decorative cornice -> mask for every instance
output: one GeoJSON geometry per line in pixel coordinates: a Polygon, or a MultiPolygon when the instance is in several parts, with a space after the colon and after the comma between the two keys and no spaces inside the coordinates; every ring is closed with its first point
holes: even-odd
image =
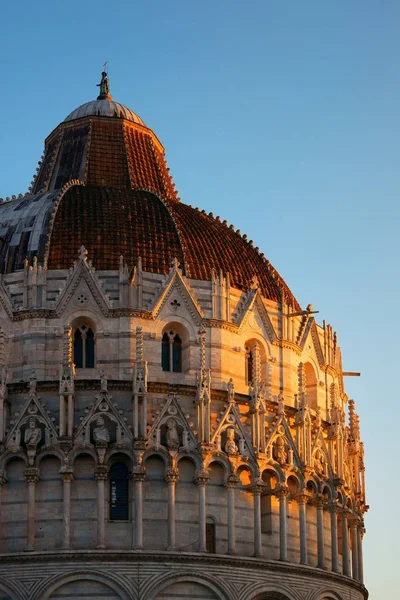
{"type": "Polygon", "coordinates": [[[213,564],[254,569],[263,569],[264,577],[268,569],[277,572],[288,573],[331,581],[352,587],[362,593],[367,600],[368,593],[364,585],[357,581],[346,576],[311,566],[271,560],[258,557],[245,557],[234,555],[195,553],[191,552],[157,551],[125,551],[92,549],[88,551],[68,550],[60,552],[39,551],[0,554],[0,563],[32,563],[36,561],[45,563],[52,562],[76,561],[80,563],[105,562],[125,562],[131,564],[135,562],[179,563],[213,564]]]}

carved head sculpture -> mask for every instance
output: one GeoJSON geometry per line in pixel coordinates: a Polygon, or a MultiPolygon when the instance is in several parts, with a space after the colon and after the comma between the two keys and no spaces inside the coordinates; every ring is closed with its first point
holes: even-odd
{"type": "Polygon", "coordinates": [[[104,417],[99,416],[96,421],[96,425],[99,427],[100,427],[104,426],[105,422],[103,418],[104,417]]]}

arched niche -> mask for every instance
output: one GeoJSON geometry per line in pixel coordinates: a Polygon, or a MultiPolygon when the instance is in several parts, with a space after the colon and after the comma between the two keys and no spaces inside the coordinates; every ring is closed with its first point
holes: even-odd
{"type": "Polygon", "coordinates": [[[26,465],[24,460],[20,457],[12,457],[6,462],[5,471],[6,482],[2,487],[1,512],[1,525],[2,549],[8,552],[19,552],[25,550],[27,542],[27,506],[28,498],[27,494],[28,486],[26,480],[25,473],[26,465]]]}
{"type": "Polygon", "coordinates": [[[133,514],[132,489],[130,476],[132,471],[132,458],[123,452],[115,452],[109,458],[107,465],[109,469],[109,476],[106,488],[107,518],[107,548],[116,549],[128,549],[132,547],[132,528],[128,525],[133,519],[133,514]]]}
{"type": "Polygon", "coordinates": [[[236,474],[239,479],[239,483],[235,491],[235,506],[237,534],[236,539],[237,553],[243,556],[251,556],[254,552],[254,497],[250,490],[253,478],[252,470],[246,465],[242,465],[237,468],[236,474]]]}
{"type": "Polygon", "coordinates": [[[198,548],[199,530],[198,521],[199,517],[198,494],[198,489],[194,482],[196,467],[194,461],[188,457],[182,457],[178,463],[179,478],[176,487],[176,517],[179,524],[176,529],[177,543],[177,547],[183,551],[196,551],[198,548]]]}
{"type": "Polygon", "coordinates": [[[279,479],[277,473],[271,469],[265,469],[262,473],[262,478],[265,487],[261,497],[261,527],[262,533],[269,537],[263,540],[267,544],[271,539],[274,528],[274,517],[278,509],[277,500],[272,491],[277,487],[279,479]]]}
{"type": "Polygon", "coordinates": [[[227,550],[227,495],[225,486],[227,475],[225,467],[222,463],[213,460],[208,467],[209,479],[206,492],[206,504],[207,518],[211,518],[215,525],[215,547],[217,553],[225,553],[227,550]]]}
{"type": "Polygon", "coordinates": [[[94,475],[95,461],[93,457],[88,453],[80,453],[75,458],[73,464],[74,479],[71,485],[71,547],[74,549],[87,549],[94,548],[96,544],[97,504],[97,488],[94,475]]]}
{"type": "Polygon", "coordinates": [[[157,454],[152,454],[145,459],[146,477],[144,483],[143,518],[143,537],[146,550],[164,550],[167,546],[167,529],[168,517],[167,486],[164,480],[166,466],[163,457],[157,454]]]}
{"type": "Polygon", "coordinates": [[[311,409],[316,411],[318,404],[318,382],[314,366],[309,362],[304,363],[304,369],[306,377],[306,392],[308,396],[311,409]]]}
{"type": "Polygon", "coordinates": [[[54,600],[62,598],[105,598],[108,600],[131,600],[131,596],[122,586],[119,582],[114,581],[111,577],[96,573],[78,572],[71,574],[62,576],[58,578],[49,585],[47,584],[44,589],[40,589],[32,600],[54,600]]]}
{"type": "Polygon", "coordinates": [[[63,524],[62,520],[63,510],[63,495],[62,482],[59,473],[61,462],[59,457],[54,454],[47,454],[41,458],[39,463],[40,471],[40,477],[36,487],[36,505],[35,512],[36,527],[35,542],[35,550],[52,550],[61,547],[63,540],[63,524]]]}
{"type": "Polygon", "coordinates": [[[175,575],[155,586],[155,589],[150,592],[147,600],[175,600],[178,598],[192,598],[208,600],[228,600],[228,596],[224,594],[214,582],[206,581],[204,577],[200,577],[187,575],[175,575]]]}

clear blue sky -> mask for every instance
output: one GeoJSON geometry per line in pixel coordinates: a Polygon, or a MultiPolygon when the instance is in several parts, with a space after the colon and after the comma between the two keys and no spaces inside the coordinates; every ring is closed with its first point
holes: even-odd
{"type": "Polygon", "coordinates": [[[24,1],[2,4],[0,28],[0,197],[26,191],[42,151],[44,138],[76,106],[95,97],[102,64],[107,57],[113,97],[134,110],[154,129],[166,147],[169,163],[182,199],[233,222],[257,244],[283,276],[303,306],[310,302],[338,332],[346,370],[362,372],[362,378],[347,380],[347,393],[356,400],[366,447],[368,499],[371,509],[366,518],[365,559],[366,582],[373,600],[398,596],[397,565],[400,528],[396,507],[400,488],[394,465],[397,449],[399,330],[399,227],[400,3],[396,0],[348,0],[324,1],[220,0],[78,1],[24,1]]]}

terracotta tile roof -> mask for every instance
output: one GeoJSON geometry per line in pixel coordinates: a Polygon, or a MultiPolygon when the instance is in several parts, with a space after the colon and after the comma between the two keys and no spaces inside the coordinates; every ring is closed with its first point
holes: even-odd
{"type": "Polygon", "coordinates": [[[167,273],[175,256],[183,264],[183,255],[177,231],[168,211],[159,198],[148,192],[137,190],[121,190],[91,186],[74,186],[68,190],[59,205],[52,230],[48,266],[53,269],[71,267],[77,258],[78,249],[81,245],[85,246],[96,269],[118,269],[121,254],[129,266],[136,265],[141,256],[143,270],[158,273],[167,273]]]}
{"type": "Polygon", "coordinates": [[[122,254],[129,267],[136,265],[140,256],[144,271],[167,274],[170,269],[172,260],[177,258],[185,275],[193,279],[210,280],[213,268],[216,272],[230,273],[232,286],[242,289],[249,289],[253,277],[257,276],[262,294],[269,299],[280,301],[282,287],[288,298],[293,299],[296,310],[300,307],[283,280],[268,262],[242,237],[217,219],[180,202],[164,201],[152,193],[140,190],[121,190],[91,186],[74,186],[67,191],[60,203],[52,229],[49,257],[49,268],[70,268],[76,259],[78,250],[81,245],[85,246],[96,269],[119,269],[119,259],[122,254]]]}
{"type": "MultiPolygon", "coordinates": [[[[20,267],[25,257],[36,253],[40,262],[44,259],[44,240],[51,234],[48,261],[49,268],[70,268],[76,259],[78,250],[84,244],[96,269],[118,269],[121,254],[129,266],[136,265],[140,256],[144,271],[168,274],[172,260],[177,257],[183,271],[189,278],[211,280],[212,271],[230,273],[231,285],[241,289],[249,289],[253,276],[257,277],[262,294],[267,298],[279,301],[283,290],[289,302],[300,308],[283,280],[266,259],[242,236],[217,219],[180,202],[166,164],[163,147],[153,132],[141,123],[119,118],[90,115],[60,124],[46,141],[45,156],[33,188],[34,192],[54,193],[61,200],[47,203],[41,227],[38,218],[35,236],[31,236],[32,225],[21,221],[17,224],[15,214],[5,230],[0,249],[0,267],[7,272],[20,267]],[[70,188],[57,193],[68,181],[72,184],[70,188]],[[54,222],[49,216],[56,206],[54,222]],[[70,181],[80,181],[84,185],[76,185],[70,181]]],[[[41,194],[27,198],[21,206],[27,214],[35,211],[34,203],[41,194]]]]}

